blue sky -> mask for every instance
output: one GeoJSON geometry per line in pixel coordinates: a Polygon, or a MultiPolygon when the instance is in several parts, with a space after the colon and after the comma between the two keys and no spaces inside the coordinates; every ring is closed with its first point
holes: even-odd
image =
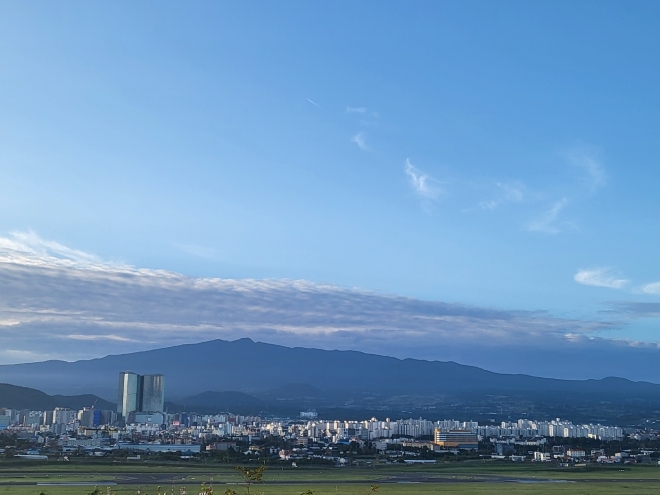
{"type": "Polygon", "coordinates": [[[4,2],[0,7],[0,225],[5,247],[38,256],[69,256],[72,248],[110,264],[180,273],[190,277],[234,279],[287,279],[505,311],[546,311],[551,317],[599,323],[589,335],[657,343],[660,287],[658,192],[660,48],[656,30],[660,9],[656,2],[247,2],[65,2],[4,2]]]}

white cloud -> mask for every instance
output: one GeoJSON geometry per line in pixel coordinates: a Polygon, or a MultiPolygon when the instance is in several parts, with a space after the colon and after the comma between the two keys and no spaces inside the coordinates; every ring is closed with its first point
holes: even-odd
{"type": "Polygon", "coordinates": [[[621,289],[630,282],[625,279],[617,278],[611,275],[610,274],[610,268],[596,268],[591,270],[583,269],[579,270],[574,276],[574,280],[579,283],[584,285],[617,289],[621,289]]]}
{"type": "Polygon", "coordinates": [[[368,150],[368,148],[365,141],[365,136],[364,132],[360,132],[351,138],[351,142],[355,143],[362,150],[368,150]]]}
{"type": "Polygon", "coordinates": [[[3,250],[8,253],[34,255],[44,258],[66,259],[73,263],[93,263],[101,260],[97,256],[78,250],[72,249],[53,241],[47,241],[40,238],[37,234],[32,231],[24,232],[11,232],[9,238],[0,238],[0,254],[3,250]]]}
{"type": "Polygon", "coordinates": [[[366,113],[367,109],[364,107],[353,107],[347,106],[346,109],[346,113],[358,113],[362,114],[366,113]]]}
{"type": "Polygon", "coordinates": [[[426,199],[435,200],[442,192],[441,183],[427,174],[421,171],[412,165],[409,159],[406,159],[405,172],[408,177],[411,186],[418,195],[426,199]]]}
{"type": "Polygon", "coordinates": [[[317,107],[320,107],[320,105],[314,101],[308,98],[305,99],[311,104],[317,107]]]}
{"type": "Polygon", "coordinates": [[[587,148],[579,148],[568,153],[568,158],[573,165],[582,169],[587,173],[589,185],[591,189],[596,189],[605,185],[607,181],[605,171],[602,165],[598,159],[594,150],[587,148]]]}
{"type": "Polygon", "coordinates": [[[530,223],[527,227],[529,231],[534,231],[553,235],[557,234],[561,231],[558,225],[558,217],[560,213],[568,203],[567,198],[563,198],[558,201],[538,219],[530,223]]]}
{"type": "Polygon", "coordinates": [[[610,328],[610,323],[553,318],[543,313],[499,310],[379,294],[298,280],[241,280],[190,277],[165,270],[149,270],[106,262],[93,255],[41,239],[34,233],[24,236],[16,232],[11,238],[0,238],[0,321],[5,322],[0,333],[0,348],[30,351],[49,358],[76,359],[221,338],[231,340],[242,337],[287,345],[329,348],[358,349],[404,357],[441,358],[437,353],[454,346],[463,347],[486,342],[491,346],[529,345],[550,339],[563,343],[564,333],[585,333],[597,328],[610,328]],[[60,254],[40,253],[40,246],[55,246],[60,254]]]}
{"type": "Polygon", "coordinates": [[[75,334],[71,334],[66,336],[67,339],[79,340],[88,341],[101,341],[106,340],[110,341],[127,342],[139,342],[135,340],[122,336],[109,334],[107,335],[93,335],[75,334]]]}
{"type": "Polygon", "coordinates": [[[642,287],[642,291],[647,294],[660,295],[660,282],[655,282],[646,285],[642,287]]]}
{"type": "Polygon", "coordinates": [[[479,205],[482,209],[487,209],[491,210],[495,209],[501,205],[507,203],[518,203],[523,201],[524,197],[525,185],[518,181],[507,183],[500,182],[496,183],[498,190],[497,197],[494,199],[480,202],[479,205]]]}
{"type": "Polygon", "coordinates": [[[520,182],[517,181],[512,183],[497,183],[498,187],[503,190],[505,199],[510,202],[522,202],[524,195],[524,185],[520,182]]]}

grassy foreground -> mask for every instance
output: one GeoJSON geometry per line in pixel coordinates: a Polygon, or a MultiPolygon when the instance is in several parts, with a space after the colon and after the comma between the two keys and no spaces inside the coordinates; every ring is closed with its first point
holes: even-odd
{"type": "MultiPolygon", "coordinates": [[[[509,495],[615,495],[619,494],[658,495],[660,487],[657,483],[633,482],[622,482],[620,483],[591,483],[587,484],[567,483],[522,484],[518,483],[477,483],[434,485],[412,484],[400,484],[380,485],[376,495],[395,495],[399,494],[422,495],[438,494],[457,495],[486,495],[496,493],[505,493],[509,495]]],[[[299,495],[310,489],[316,495],[366,495],[369,485],[338,485],[334,486],[309,484],[304,486],[298,485],[259,486],[252,489],[253,495],[262,492],[266,495],[299,495]]],[[[88,495],[94,487],[48,487],[36,486],[8,487],[0,487],[0,494],[23,495],[39,495],[42,491],[48,495],[88,495]]],[[[134,495],[138,486],[112,486],[113,491],[119,495],[134,495]]],[[[246,493],[243,487],[222,485],[215,487],[214,495],[222,495],[228,487],[240,494],[246,493]]],[[[156,495],[156,487],[151,486],[147,487],[142,486],[142,495],[156,495]]],[[[187,495],[195,495],[199,494],[199,486],[187,485],[187,495]]],[[[171,495],[171,487],[163,487],[164,494],[171,495]]],[[[175,495],[179,495],[179,485],[175,485],[175,495]]],[[[103,492],[105,495],[105,487],[101,486],[103,492]]]]}
{"type": "MultiPolygon", "coordinates": [[[[380,484],[392,477],[421,476],[428,478],[454,478],[458,480],[469,479],[488,482],[491,477],[523,478],[531,480],[609,481],[614,480],[660,480],[660,465],[623,466],[617,465],[590,465],[583,467],[560,468],[553,464],[497,462],[466,462],[461,463],[446,463],[430,465],[398,466],[389,465],[372,468],[342,468],[324,467],[280,468],[272,465],[264,474],[264,480],[282,482],[297,481],[314,483],[320,481],[340,484],[347,481],[359,481],[380,484]]],[[[99,481],[142,474],[166,475],[180,479],[185,477],[187,484],[209,480],[211,476],[219,483],[238,482],[242,479],[231,465],[196,465],[143,463],[133,464],[68,463],[58,462],[36,463],[0,462],[0,484],[4,481],[99,481]]]]}
{"type": "MultiPolygon", "coordinates": [[[[496,462],[467,462],[430,465],[402,466],[380,466],[376,468],[268,468],[264,474],[265,484],[253,485],[251,495],[301,495],[312,489],[314,495],[367,495],[371,484],[379,485],[376,495],[420,494],[465,494],[484,495],[498,493],[510,495],[559,495],[660,494],[660,466],[597,466],[562,468],[552,465],[527,463],[523,464],[496,462]]],[[[181,465],[73,463],[28,463],[0,462],[0,494],[27,495],[87,495],[94,490],[94,486],[40,486],[36,482],[67,483],[93,482],[105,493],[110,481],[130,483],[110,486],[111,492],[120,495],[135,495],[139,484],[143,495],[156,495],[158,482],[164,495],[171,495],[174,482],[174,494],[179,495],[179,489],[185,485],[188,495],[198,495],[201,483],[213,477],[215,484],[214,495],[223,495],[228,488],[242,495],[246,493],[245,487],[239,484],[241,478],[232,466],[181,465]],[[23,485],[1,485],[17,481],[23,485]]]]}

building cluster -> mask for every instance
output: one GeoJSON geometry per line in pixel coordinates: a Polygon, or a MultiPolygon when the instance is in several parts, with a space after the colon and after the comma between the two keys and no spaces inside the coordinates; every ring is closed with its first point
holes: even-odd
{"type": "Polygon", "coordinates": [[[551,421],[537,421],[521,419],[516,422],[503,422],[498,426],[476,426],[469,428],[483,438],[492,438],[515,437],[527,438],[542,437],[585,438],[590,438],[605,441],[618,440],[624,437],[623,429],[619,427],[596,424],[588,424],[576,425],[571,422],[557,418],[551,421]]]}
{"type": "Polygon", "coordinates": [[[633,454],[630,450],[626,451],[618,452],[611,456],[607,456],[604,449],[591,449],[587,450],[580,448],[561,446],[554,446],[548,451],[536,451],[532,453],[532,460],[536,462],[550,462],[554,460],[561,462],[571,462],[575,463],[594,462],[604,464],[627,464],[631,463],[642,464],[652,464],[654,451],[642,449],[637,453],[633,454]]]}
{"type": "Polygon", "coordinates": [[[91,428],[106,425],[113,425],[117,423],[118,416],[116,411],[96,409],[92,407],[85,407],[79,410],[74,410],[57,406],[54,410],[36,411],[25,409],[20,410],[0,408],[0,430],[13,427],[37,431],[49,431],[56,435],[63,434],[81,427],[91,428]]]}
{"type": "Polygon", "coordinates": [[[32,441],[41,449],[39,453],[82,451],[94,455],[106,455],[114,451],[139,452],[177,452],[188,455],[228,451],[254,456],[269,455],[288,461],[315,459],[341,463],[341,455],[347,448],[380,453],[386,458],[398,458],[406,462],[434,462],[428,459],[428,454],[478,450],[480,441],[490,443],[495,456],[517,460],[523,451],[537,461],[559,460],[577,462],[590,456],[599,462],[621,462],[626,456],[607,458],[602,451],[593,451],[589,454],[578,449],[548,452],[546,448],[549,438],[589,438],[603,441],[620,440],[624,435],[623,428],[596,424],[581,425],[558,419],[550,421],[536,421],[525,419],[493,425],[480,425],[476,422],[463,422],[452,420],[433,421],[422,419],[379,420],[375,418],[361,421],[327,421],[318,418],[316,412],[301,413],[301,418],[273,419],[224,413],[212,415],[189,413],[169,413],[164,410],[164,375],[142,375],[123,371],[119,376],[117,411],[99,410],[92,407],[75,410],[58,407],[51,411],[39,411],[0,409],[0,429],[6,429],[32,441]]]}
{"type": "MultiPolygon", "coordinates": [[[[516,423],[503,423],[499,427],[479,425],[475,422],[461,422],[452,420],[432,421],[421,419],[345,421],[332,421],[300,419],[275,419],[227,414],[204,415],[192,413],[164,413],[131,412],[129,422],[123,422],[115,411],[104,411],[87,408],[77,411],[57,407],[54,411],[21,411],[0,409],[0,427],[32,436],[42,444],[57,439],[57,444],[63,451],[79,449],[93,449],[109,451],[117,449],[154,452],[179,451],[190,453],[228,449],[237,445],[250,446],[271,438],[305,452],[334,445],[351,445],[368,446],[379,452],[407,451],[414,457],[413,451],[425,448],[433,452],[441,452],[479,449],[479,441],[490,440],[494,447],[495,454],[504,456],[513,454],[517,446],[537,450],[542,449],[550,436],[567,438],[579,435],[604,441],[623,438],[622,428],[597,425],[578,425],[558,420],[549,423],[563,426],[554,430],[543,430],[544,423],[521,420],[516,423]],[[557,433],[553,435],[542,435],[545,431],[557,433]]],[[[284,456],[295,459],[295,454],[289,452],[284,456]]]]}

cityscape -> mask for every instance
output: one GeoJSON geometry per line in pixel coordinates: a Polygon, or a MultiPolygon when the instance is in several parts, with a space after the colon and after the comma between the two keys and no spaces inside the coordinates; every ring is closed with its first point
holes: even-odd
{"type": "Polygon", "coordinates": [[[651,0],[303,0],[87,1],[1,0],[0,9],[0,495],[657,495],[660,489],[660,95],[660,2],[651,0]]]}
{"type": "MultiPolygon", "coordinates": [[[[117,410],[97,410],[90,406],[77,411],[64,408],[56,408],[52,411],[37,411],[0,409],[0,433],[31,440],[30,447],[14,454],[19,458],[46,459],[75,453],[92,456],[104,456],[112,453],[130,456],[140,452],[153,454],[173,452],[185,457],[230,450],[250,456],[298,462],[319,460],[339,465],[346,462],[345,458],[334,455],[340,448],[352,445],[378,453],[381,462],[435,462],[432,457],[488,450],[491,458],[517,461],[555,461],[615,463],[636,461],[637,457],[625,451],[606,456],[603,446],[624,440],[660,439],[660,433],[600,424],[575,424],[567,420],[536,421],[529,419],[485,425],[472,421],[409,419],[368,419],[349,421],[320,419],[315,411],[302,411],[297,418],[265,418],[220,412],[216,414],[200,414],[193,412],[168,413],[165,409],[165,378],[163,374],[141,375],[130,372],[120,372],[119,378],[117,410]],[[587,439],[597,442],[599,447],[588,450],[562,445],[563,440],[587,439]],[[283,448],[263,447],[274,443],[283,448]],[[432,459],[419,459],[423,452],[432,459]]],[[[640,455],[648,462],[653,452],[643,449],[640,455]]]]}

